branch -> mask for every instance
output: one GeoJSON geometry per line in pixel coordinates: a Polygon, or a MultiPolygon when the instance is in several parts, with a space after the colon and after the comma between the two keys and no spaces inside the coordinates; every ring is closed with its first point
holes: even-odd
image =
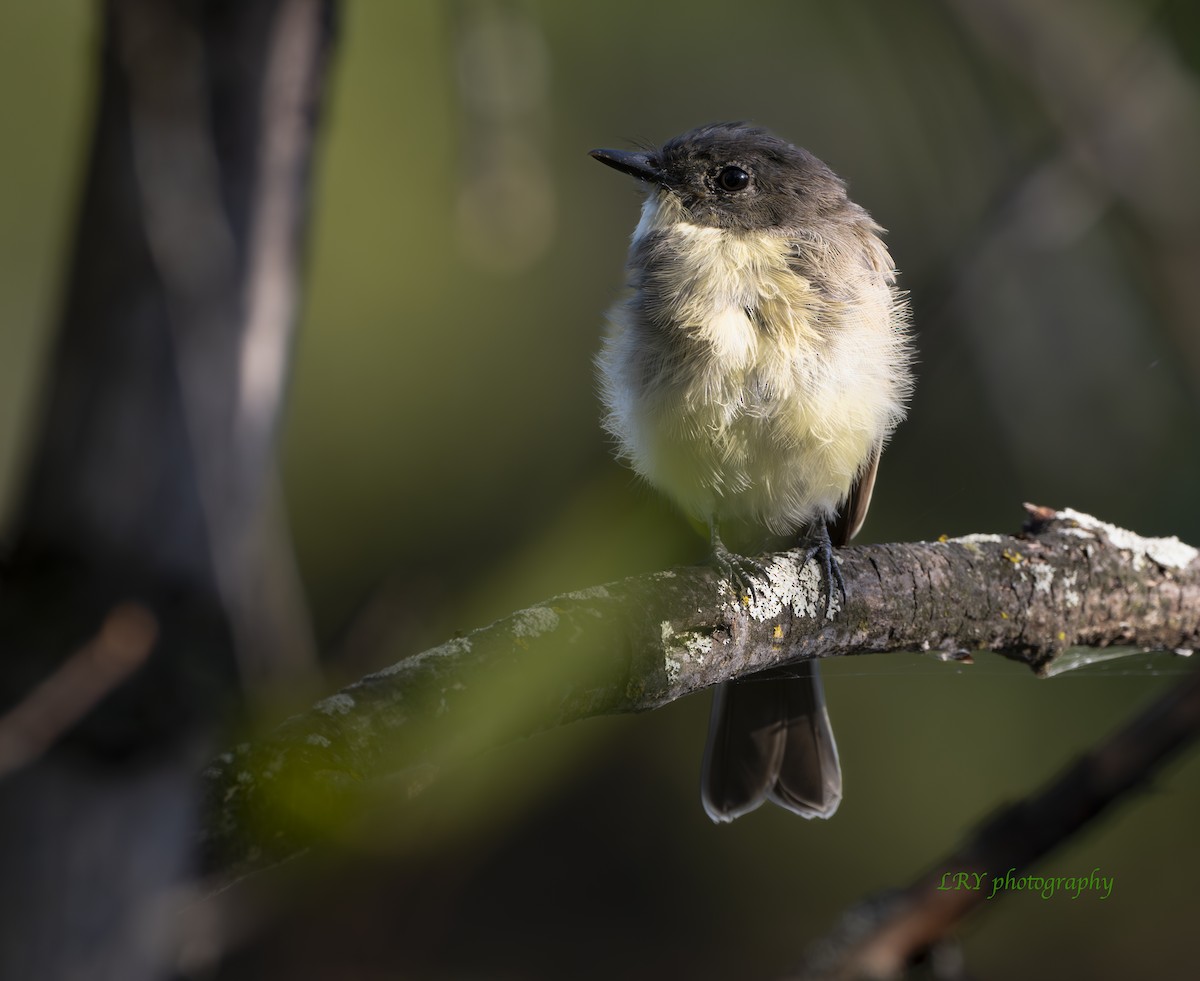
{"type": "Polygon", "coordinates": [[[96,636],[68,657],[66,661],[13,708],[0,715],[0,780],[32,762],[45,753],[101,700],[145,663],[158,637],[158,624],[152,613],[137,603],[124,603],[110,611],[96,636]]]}
{"type": "MultiPolygon", "coordinates": [[[[834,933],[811,946],[809,958],[796,979],[827,981],[901,977],[907,967],[925,956],[971,912],[1025,880],[1024,870],[1107,810],[1115,800],[1148,780],[1156,770],[1200,735],[1200,674],[1192,674],[1128,724],[1079,759],[1034,796],[1007,807],[986,820],[959,849],[906,888],[867,901],[846,912],[834,933]]],[[[1102,889],[1098,875],[1074,881],[1067,889],[1102,889]]],[[[1037,880],[1055,890],[1062,886],[1053,877],[1037,880]]],[[[1044,884],[1032,891],[1043,892],[1044,884]]]]}
{"type": "Polygon", "coordinates": [[[1031,508],[1032,520],[1022,536],[976,535],[938,542],[850,547],[838,551],[849,600],[825,621],[816,619],[822,593],[814,564],[801,565],[798,551],[765,556],[772,579],[752,598],[735,595],[711,568],[691,567],[646,575],[559,596],[371,674],[284,723],[267,739],[222,755],[206,772],[208,815],[203,841],[208,868],[245,870],[290,856],[321,832],[315,824],[348,814],[358,791],[369,779],[395,773],[409,794],[417,793],[440,767],[508,740],[590,716],[650,710],[711,685],[807,658],[921,650],[956,658],[984,648],[1024,662],[1044,676],[1091,660],[1074,656],[1075,647],[1190,650],[1200,644],[1200,562],[1197,550],[1174,539],[1146,539],[1076,512],[1031,508]]]}

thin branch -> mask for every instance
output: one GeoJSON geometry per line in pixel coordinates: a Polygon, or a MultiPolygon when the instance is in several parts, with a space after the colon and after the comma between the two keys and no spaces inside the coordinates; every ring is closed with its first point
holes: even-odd
{"type": "Polygon", "coordinates": [[[440,766],[515,738],[590,716],[650,710],[711,685],[807,658],[904,651],[938,651],[951,658],[986,649],[1025,662],[1043,675],[1079,663],[1071,648],[1125,646],[1136,649],[1190,650],[1200,644],[1200,560],[1195,549],[1174,539],[1146,539],[1075,512],[1030,508],[1033,519],[1024,536],[976,535],[940,542],[852,547],[839,551],[849,601],[828,620],[817,619],[822,592],[814,565],[801,566],[798,551],[766,556],[772,578],[754,597],[736,596],[711,569],[696,567],[655,573],[559,596],[367,676],[284,723],[270,737],[221,756],[206,772],[209,809],[203,843],[209,869],[246,869],[287,857],[313,839],[313,812],[335,821],[352,807],[358,790],[372,778],[395,774],[410,794],[419,792],[440,766]]]}
{"type": "Polygon", "coordinates": [[[1025,870],[1108,809],[1117,799],[1146,782],[1167,761],[1200,735],[1200,674],[1195,673],[1102,743],[1082,756],[1034,796],[1007,807],[986,820],[958,850],[903,890],[867,901],[846,912],[836,932],[812,945],[808,962],[797,977],[811,981],[896,978],[948,936],[961,920],[985,903],[1022,886],[1038,893],[1078,890],[1111,891],[1112,883],[1095,870],[1064,883],[1055,877],[1027,877],[1025,870]]]}
{"type": "Polygon", "coordinates": [[[150,611],[138,603],[126,602],[117,606],[107,615],[96,636],[75,652],[52,674],[31,691],[22,701],[0,717],[0,780],[27,765],[39,757],[103,698],[145,662],[157,639],[159,630],[157,620],[150,611]]]}
{"type": "Polygon", "coordinates": [[[315,650],[283,520],[272,453],[295,329],[298,254],[302,236],[315,109],[327,54],[323,12],[317,0],[288,0],[269,13],[274,22],[262,41],[263,66],[253,91],[258,101],[254,141],[244,145],[241,178],[256,188],[242,215],[223,205],[230,164],[221,157],[220,137],[211,117],[208,60],[213,56],[201,31],[180,29],[180,10],[149,0],[128,0],[115,6],[116,37],[129,92],[131,145],[152,276],[161,286],[172,356],[216,582],[245,680],[251,689],[312,669],[315,650]]]}

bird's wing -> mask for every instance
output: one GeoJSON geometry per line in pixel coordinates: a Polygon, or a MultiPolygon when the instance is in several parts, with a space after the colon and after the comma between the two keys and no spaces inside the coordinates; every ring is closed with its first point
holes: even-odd
{"type": "Polygon", "coordinates": [[[846,500],[830,530],[830,538],[833,545],[839,547],[846,545],[858,532],[864,523],[870,504],[883,444],[879,442],[854,483],[846,500]]]}

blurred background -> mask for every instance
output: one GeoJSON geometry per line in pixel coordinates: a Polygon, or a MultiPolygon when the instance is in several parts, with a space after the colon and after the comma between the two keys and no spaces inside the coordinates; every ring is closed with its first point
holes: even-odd
{"type": "MultiPolygon", "coordinates": [[[[508,0],[391,3],[347,2],[323,124],[301,334],[280,460],[299,562],[323,652],[326,689],[559,592],[703,558],[707,546],[673,510],[613,461],[601,430],[591,362],[641,202],[636,186],[587,158],[590,147],[656,143],[703,122],[749,118],[810,149],[850,181],[852,196],[882,223],[912,302],[921,362],[911,414],[885,454],[865,542],[1017,530],[1023,501],[1077,508],[1145,534],[1200,540],[1200,10],[1185,1],[942,0],[868,5],[696,0],[686,5],[613,0],[603,6],[508,0]]],[[[1000,803],[1028,793],[1189,670],[1182,658],[1141,657],[1047,681],[989,654],[957,666],[916,655],[845,659],[824,669],[847,795],[835,821],[811,825],[770,807],[719,829],[708,823],[697,798],[707,695],[639,717],[592,720],[499,749],[397,815],[380,814],[343,839],[319,889],[295,889],[286,909],[252,928],[220,966],[200,955],[184,973],[206,977],[771,977],[785,972],[849,903],[915,877],[1000,803]]],[[[0,113],[7,139],[0,161],[0,507],[11,512],[38,403],[41,370],[57,314],[93,103],[97,29],[93,4],[7,4],[0,16],[0,113]]],[[[1191,977],[1200,763],[1194,753],[1036,870],[1045,875],[1107,874],[1116,881],[1110,898],[1015,895],[986,907],[961,936],[968,965],[982,977],[1191,977]]]]}

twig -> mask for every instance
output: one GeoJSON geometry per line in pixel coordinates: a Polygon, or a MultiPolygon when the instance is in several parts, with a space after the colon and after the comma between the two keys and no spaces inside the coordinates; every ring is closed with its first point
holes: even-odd
{"type": "Polygon", "coordinates": [[[797,977],[810,981],[895,978],[944,938],[970,913],[1024,879],[1023,871],[1107,810],[1119,798],[1147,781],[1165,762],[1200,735],[1200,671],[1162,697],[1122,729],[1084,755],[1037,794],[1008,807],[984,822],[961,848],[903,890],[863,903],[845,914],[837,931],[812,946],[807,964],[797,977]]]}
{"type": "Polygon", "coordinates": [[[52,674],[0,718],[0,780],[38,758],[63,734],[74,726],[93,706],[143,664],[153,647],[158,635],[158,622],[149,610],[139,604],[128,602],[119,605],[109,613],[96,636],[74,653],[52,674]]]}

